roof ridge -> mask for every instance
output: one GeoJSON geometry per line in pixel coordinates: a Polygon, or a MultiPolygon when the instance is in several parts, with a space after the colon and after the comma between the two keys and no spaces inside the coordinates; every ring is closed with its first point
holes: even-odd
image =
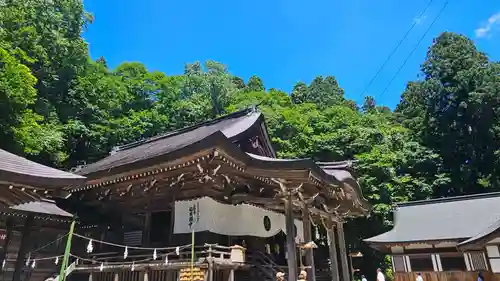
{"type": "Polygon", "coordinates": [[[358,162],[357,160],[353,160],[347,159],[349,160],[336,161],[324,162],[316,161],[318,162],[314,162],[319,166],[324,169],[352,169],[354,164],[358,162]]]}
{"type": "Polygon", "coordinates": [[[480,199],[498,197],[500,197],[500,192],[491,192],[487,193],[483,193],[467,195],[454,196],[450,197],[444,197],[424,200],[420,200],[407,202],[397,203],[396,204],[397,207],[404,207],[422,205],[433,204],[437,203],[450,202],[462,201],[480,199]]]}
{"type": "Polygon", "coordinates": [[[196,123],[192,125],[171,131],[155,136],[141,140],[140,140],[123,145],[114,147],[111,153],[115,153],[119,151],[123,151],[132,148],[168,137],[170,137],[194,130],[200,127],[217,123],[225,120],[244,116],[259,111],[253,106],[225,115],[212,119],[202,122],[196,123]]]}

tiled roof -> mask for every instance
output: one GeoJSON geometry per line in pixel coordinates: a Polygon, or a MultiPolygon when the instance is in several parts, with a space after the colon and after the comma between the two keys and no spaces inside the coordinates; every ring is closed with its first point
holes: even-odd
{"type": "Polygon", "coordinates": [[[457,240],[462,241],[478,235],[485,235],[492,226],[499,223],[500,215],[500,193],[488,193],[478,195],[454,197],[448,198],[413,202],[398,204],[394,216],[394,228],[387,232],[365,240],[367,243],[377,243],[382,244],[387,243],[433,241],[446,240],[457,240]]]}
{"type": "Polygon", "coordinates": [[[133,143],[120,147],[109,156],[99,161],[81,168],[77,173],[83,175],[87,175],[95,172],[102,171],[144,160],[169,153],[200,141],[217,132],[221,132],[229,139],[230,139],[244,132],[252,126],[260,117],[261,113],[251,110],[244,110],[223,117],[168,133],[160,136],[133,143]]]}
{"type": "Polygon", "coordinates": [[[54,187],[75,186],[83,183],[85,179],[84,177],[45,166],[0,149],[0,181],[16,184],[27,185],[36,187],[41,186],[54,187]]]}
{"type": "Polygon", "coordinates": [[[72,214],[65,211],[56,206],[55,202],[47,200],[39,201],[25,203],[10,207],[12,209],[19,211],[42,214],[46,215],[50,215],[66,217],[72,217],[72,214]]]}

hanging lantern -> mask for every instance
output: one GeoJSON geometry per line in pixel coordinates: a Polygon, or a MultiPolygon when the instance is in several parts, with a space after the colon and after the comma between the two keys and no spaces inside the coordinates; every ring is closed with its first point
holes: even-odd
{"type": "Polygon", "coordinates": [[[36,264],[36,260],[33,260],[32,264],[32,268],[35,268],[36,264]]]}
{"type": "Polygon", "coordinates": [[[126,245],[124,253],[124,259],[126,259],[128,255],[128,248],[126,245]]]}
{"type": "Polygon", "coordinates": [[[100,267],[100,271],[103,271],[103,263],[101,263],[100,267]]]}
{"type": "Polygon", "coordinates": [[[131,271],[134,271],[135,269],[135,262],[133,262],[131,267],[131,271]]]}
{"type": "Polygon", "coordinates": [[[168,255],[165,255],[165,265],[169,264],[168,263],[168,255]]]}
{"type": "Polygon", "coordinates": [[[87,246],[87,253],[92,253],[93,251],[93,247],[92,240],[89,240],[89,242],[87,246]]]}
{"type": "Polygon", "coordinates": [[[55,262],[56,265],[58,265],[59,261],[59,257],[56,257],[55,262]]]}
{"type": "Polygon", "coordinates": [[[180,248],[178,245],[175,249],[176,255],[179,256],[180,254],[180,248]]]}
{"type": "Polygon", "coordinates": [[[157,258],[157,251],[158,250],[154,249],[153,256],[153,260],[156,260],[157,258]]]}

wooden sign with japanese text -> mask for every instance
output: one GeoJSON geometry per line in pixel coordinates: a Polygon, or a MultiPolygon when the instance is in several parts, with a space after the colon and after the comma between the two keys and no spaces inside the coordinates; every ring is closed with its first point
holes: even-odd
{"type": "Polygon", "coordinates": [[[192,268],[194,269],[188,268],[184,268],[180,270],[179,279],[179,281],[204,281],[205,279],[205,271],[197,267],[192,268]]]}

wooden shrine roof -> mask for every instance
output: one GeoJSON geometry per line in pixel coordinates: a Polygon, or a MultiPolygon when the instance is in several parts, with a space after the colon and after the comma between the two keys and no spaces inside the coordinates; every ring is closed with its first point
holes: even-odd
{"type": "Polygon", "coordinates": [[[65,188],[73,188],[83,186],[85,182],[85,177],[66,172],[42,165],[0,149],[0,213],[9,215],[21,213],[38,213],[36,216],[45,219],[49,219],[49,217],[66,217],[71,215],[60,209],[52,202],[45,199],[46,198],[70,195],[62,189],[65,188]]]}
{"type": "Polygon", "coordinates": [[[415,243],[430,242],[435,243],[441,241],[455,241],[459,242],[463,245],[476,241],[500,228],[500,193],[488,193],[484,194],[454,197],[404,203],[397,204],[394,214],[394,226],[392,230],[374,237],[363,240],[375,246],[380,245],[391,245],[415,243]]]}
{"type": "Polygon", "coordinates": [[[42,199],[38,201],[28,202],[10,206],[0,206],[0,217],[4,218],[9,217],[20,218],[19,223],[24,224],[24,219],[29,216],[33,216],[34,219],[39,222],[37,224],[42,227],[59,227],[61,223],[66,224],[72,221],[74,216],[71,214],[58,207],[54,201],[46,199],[42,199]]]}
{"type": "Polygon", "coordinates": [[[323,164],[326,162],[316,162],[311,159],[306,158],[304,159],[285,159],[273,158],[247,153],[246,154],[256,161],[253,164],[267,168],[282,169],[295,169],[310,170],[322,175],[320,176],[332,182],[341,183],[347,183],[351,185],[360,196],[362,193],[361,188],[350,170],[352,165],[350,161],[328,162],[328,165],[323,164]]]}
{"type": "Polygon", "coordinates": [[[43,215],[51,215],[65,217],[72,217],[73,215],[63,210],[56,205],[54,201],[48,200],[40,200],[42,201],[37,201],[25,203],[10,207],[10,209],[26,212],[35,213],[43,215]]]}
{"type": "Polygon", "coordinates": [[[85,187],[72,189],[71,193],[83,193],[76,196],[94,201],[109,200],[116,202],[125,202],[129,196],[135,196],[129,203],[140,204],[147,198],[169,196],[173,193],[183,191],[183,196],[174,196],[176,200],[180,200],[203,196],[212,196],[224,198],[237,198],[233,194],[238,193],[239,200],[268,207],[274,203],[277,210],[283,209],[282,200],[274,200],[278,197],[283,197],[287,187],[302,195],[302,203],[315,204],[332,216],[340,217],[365,215],[371,207],[363,197],[359,184],[350,170],[350,161],[317,163],[311,159],[279,159],[274,156],[264,123],[264,116],[254,109],[247,109],[223,117],[142,141],[120,147],[102,160],[79,169],[76,173],[87,176],[88,180],[85,187]],[[263,138],[267,156],[257,155],[243,150],[236,141],[251,138],[258,130],[263,138]],[[246,191],[239,193],[241,187],[246,191]],[[209,185],[214,189],[208,190],[209,185]]]}
{"type": "Polygon", "coordinates": [[[36,188],[50,188],[52,189],[66,187],[73,187],[78,186],[84,183],[85,177],[45,166],[0,149],[0,183],[24,186],[28,186],[36,188]]]}
{"type": "Polygon", "coordinates": [[[243,133],[256,123],[262,117],[261,113],[252,111],[244,110],[223,117],[198,124],[158,136],[119,147],[107,157],[99,161],[86,166],[78,170],[77,173],[83,175],[90,175],[96,173],[105,171],[109,172],[113,169],[146,160],[175,151],[204,140],[204,139],[217,132],[221,132],[226,138],[231,139],[243,133]]]}

